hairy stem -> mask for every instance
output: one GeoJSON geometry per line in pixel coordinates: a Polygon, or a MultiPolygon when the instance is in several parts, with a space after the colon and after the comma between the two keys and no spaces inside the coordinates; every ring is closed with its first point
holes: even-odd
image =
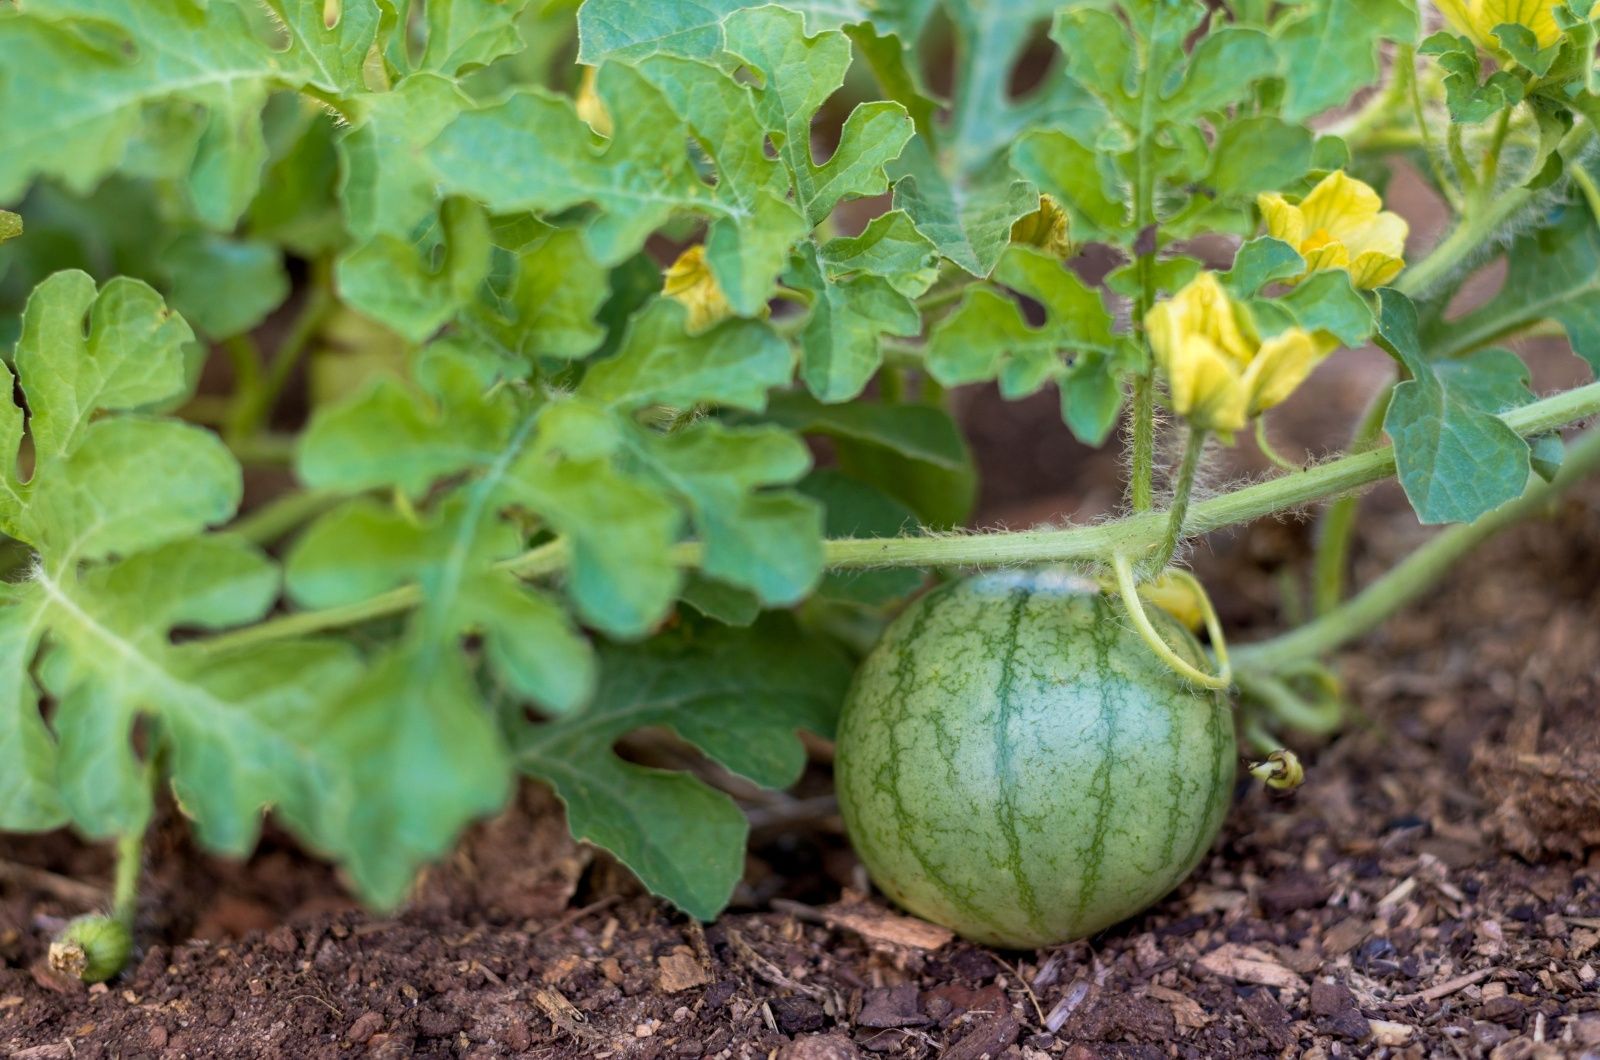
{"type": "MultiPolygon", "coordinates": [[[[979,566],[1072,561],[1102,561],[1120,551],[1133,556],[1159,545],[1168,529],[1165,513],[1147,512],[1092,526],[955,536],[832,539],[824,543],[824,561],[830,569],[894,567],[979,566]]],[[[1394,474],[1393,452],[1385,448],[1350,456],[1262,482],[1192,505],[1183,523],[1183,536],[1191,537],[1362,488],[1394,474]]],[[[421,588],[410,584],[351,605],[292,614],[195,642],[196,649],[214,653],[351,625],[409,610],[422,600],[421,588]]],[[[1571,422],[1600,413],[1600,383],[1592,383],[1507,412],[1500,417],[1524,437],[1548,433],[1571,422]]],[[[572,557],[565,541],[557,539],[494,566],[528,580],[554,575],[569,566],[572,557]]],[[[672,557],[681,567],[698,567],[703,557],[703,544],[692,541],[678,544],[672,557]]]]}
{"type": "Polygon", "coordinates": [[[1413,116],[1424,153],[1437,187],[1455,212],[1459,213],[1462,206],[1460,190],[1446,172],[1442,164],[1439,151],[1432,139],[1429,122],[1424,107],[1419,80],[1416,75],[1416,63],[1415,50],[1411,45],[1402,45],[1397,50],[1395,63],[1405,71],[1413,108],[1413,116]]]}
{"type": "Polygon", "coordinates": [[[1360,636],[1433,587],[1459,559],[1493,534],[1542,510],[1551,501],[1600,467],[1600,430],[1591,430],[1569,448],[1562,468],[1551,483],[1537,482],[1520,498],[1471,523],[1444,530],[1350,600],[1308,624],[1279,637],[1238,649],[1235,656],[1242,669],[1268,673],[1327,653],[1360,636]]]}
{"type": "MultiPolygon", "coordinates": [[[[1330,503],[1322,518],[1317,538],[1313,572],[1313,613],[1322,614],[1330,610],[1343,599],[1351,545],[1359,507],[1359,497],[1353,494],[1338,498],[1330,503]]],[[[1388,384],[1376,396],[1361,419],[1353,436],[1349,451],[1357,453],[1369,451],[1378,443],[1393,391],[1393,384],[1388,384]]]]}
{"type": "Polygon", "coordinates": [[[1266,708],[1275,721],[1306,733],[1327,734],[1338,730],[1344,722],[1343,712],[1337,699],[1329,697],[1318,703],[1310,703],[1280,678],[1271,674],[1241,669],[1236,678],[1240,691],[1266,708]]]}
{"type": "Polygon", "coordinates": [[[264,376],[252,388],[238,392],[235,412],[230,425],[237,437],[250,437],[262,429],[293,372],[332,313],[338,306],[333,290],[330,267],[324,262],[318,262],[304,303],[291,329],[276,350],[264,376]]]}
{"type": "Polygon", "coordinates": [[[1153,506],[1154,424],[1154,400],[1152,375],[1148,371],[1135,378],[1132,403],[1131,488],[1130,500],[1134,512],[1148,512],[1153,506]]]}
{"type": "Polygon", "coordinates": [[[250,335],[234,335],[219,343],[231,362],[233,373],[233,398],[223,418],[224,432],[230,443],[247,435],[242,425],[242,412],[262,389],[262,359],[259,349],[250,335]]]}
{"type": "Polygon", "coordinates": [[[258,545],[270,544],[309,520],[333,507],[346,495],[335,490],[301,490],[278,497],[245,515],[228,527],[228,531],[258,545]]]}
{"type": "Polygon", "coordinates": [[[1168,513],[1166,533],[1154,557],[1150,560],[1148,569],[1155,573],[1163,570],[1170,562],[1179,542],[1183,537],[1184,522],[1186,517],[1199,461],[1204,449],[1206,433],[1203,429],[1191,428],[1175,482],[1173,498],[1168,513]]]}
{"type": "Polygon", "coordinates": [[[1514,107],[1507,107],[1500,111],[1492,136],[1491,142],[1483,160],[1483,169],[1480,181],[1481,194],[1491,197],[1498,175],[1501,156],[1510,127],[1510,122],[1514,107]]]}
{"type": "MultiPolygon", "coordinates": [[[[1405,270],[1394,286],[1410,297],[1417,297],[1461,265],[1485,242],[1495,237],[1503,225],[1532,202],[1538,193],[1523,187],[1507,189],[1479,204],[1422,261],[1405,270]]],[[[1595,127],[1587,121],[1582,121],[1566,134],[1557,150],[1567,157],[1573,157],[1595,137],[1595,127]]]]}

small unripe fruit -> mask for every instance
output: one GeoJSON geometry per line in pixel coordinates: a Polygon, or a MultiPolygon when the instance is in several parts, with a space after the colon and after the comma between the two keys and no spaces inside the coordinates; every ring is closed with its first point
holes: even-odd
{"type": "Polygon", "coordinates": [[[51,944],[48,957],[50,967],[56,972],[74,977],[86,983],[99,983],[114,977],[126,966],[132,949],[131,933],[125,925],[110,917],[102,915],[86,915],[74,919],[51,944]]]}
{"type": "MultiPolygon", "coordinates": [[[[841,811],[853,844],[879,888],[904,907],[976,941],[1011,948],[1044,947],[1089,935],[1139,912],[1174,888],[1201,859],[1221,825],[1234,782],[1236,750],[1232,714],[1225,696],[1186,684],[1128,625],[1121,605],[1081,579],[1048,571],[990,574],[948,584],[915,601],[863,662],[846,703],[838,734],[836,776],[841,811]]],[[[1161,611],[1150,620],[1186,662],[1203,666],[1204,654],[1186,630],[1161,611]]]]}

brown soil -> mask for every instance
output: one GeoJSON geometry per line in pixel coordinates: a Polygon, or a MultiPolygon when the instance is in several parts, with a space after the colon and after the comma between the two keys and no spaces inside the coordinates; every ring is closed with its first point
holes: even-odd
{"type": "MultiPolygon", "coordinates": [[[[1600,488],[1591,488],[1549,521],[1520,528],[1480,552],[1448,587],[1341,659],[1358,718],[1337,742],[1307,752],[1308,783],[1288,797],[1243,782],[1221,841],[1191,879],[1150,912],[1090,940],[1038,953],[998,953],[961,943],[864,895],[864,879],[827,807],[826,769],[818,764],[793,801],[761,807],[746,880],[729,915],[703,928],[642,894],[610,860],[572,845],[549,798],[531,788],[512,812],[476,830],[450,862],[428,874],[407,912],[387,920],[354,909],[332,874],[274,835],[247,865],[223,864],[194,852],[176,821],[159,828],[144,891],[143,952],[123,979],[91,990],[50,977],[39,961],[52,930],[100,900],[106,856],[64,835],[0,840],[0,1054],[21,1058],[386,1056],[948,1058],[1319,1056],[1600,1057],[1600,852],[1595,852],[1600,737],[1600,488]]],[[[1237,630],[1273,623],[1274,568],[1305,552],[1305,526],[1272,523],[1215,542],[1197,558],[1237,630]]],[[[980,518],[1018,524],[1112,505],[1103,489],[1032,503],[998,472],[980,518]]],[[[1359,571],[1369,577],[1420,537],[1391,494],[1373,494],[1359,571]]],[[[1052,403],[1025,403],[998,417],[981,407],[971,410],[981,450],[1021,460],[1007,433],[1029,435],[1052,403]]]]}

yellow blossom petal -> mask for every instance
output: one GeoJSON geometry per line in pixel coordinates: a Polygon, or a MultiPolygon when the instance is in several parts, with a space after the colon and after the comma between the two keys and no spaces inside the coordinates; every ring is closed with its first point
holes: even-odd
{"type": "Polygon", "coordinates": [[[1372,289],[1386,285],[1400,273],[1404,264],[1402,259],[1374,251],[1370,251],[1359,255],[1350,263],[1348,269],[1353,286],[1363,289],[1372,289]]]}
{"type": "Polygon", "coordinates": [[[1309,241],[1299,249],[1306,263],[1306,274],[1321,271],[1347,267],[1349,260],[1349,252],[1342,242],[1329,242],[1315,243],[1309,241]]]}
{"type": "Polygon", "coordinates": [[[664,274],[663,294],[677,301],[687,309],[686,330],[692,335],[706,330],[732,314],[731,306],[707,264],[703,245],[694,245],[685,250],[664,274]]]}
{"type": "Polygon", "coordinates": [[[1267,227],[1267,234],[1296,248],[1300,246],[1304,238],[1304,219],[1299,207],[1289,203],[1283,196],[1277,193],[1265,193],[1258,196],[1257,202],[1267,227]]]}
{"type": "MultiPolygon", "coordinates": [[[[1208,338],[1220,353],[1225,354],[1241,366],[1248,362],[1255,344],[1253,335],[1249,334],[1248,321],[1239,313],[1215,274],[1204,271],[1170,299],[1156,307],[1166,319],[1161,324],[1162,333],[1174,335],[1202,335],[1208,338]]],[[[1153,332],[1151,338],[1153,346],[1159,341],[1153,332]]]]}
{"type": "Polygon", "coordinates": [[[1169,406],[1196,427],[1226,436],[1245,427],[1251,418],[1284,400],[1338,344],[1332,335],[1294,327],[1262,342],[1246,309],[1235,304],[1212,272],[1202,273],[1172,297],[1154,306],[1144,320],[1155,362],[1165,381],[1169,406]],[[1224,348],[1222,335],[1235,349],[1224,348]]]}
{"type": "Polygon", "coordinates": [[[1452,30],[1471,39],[1478,47],[1487,49],[1491,43],[1484,40],[1478,30],[1476,9],[1479,5],[1471,0],[1435,0],[1435,6],[1452,30]]]}
{"type": "Polygon", "coordinates": [[[1553,14],[1553,0],[1477,0],[1475,24],[1482,37],[1494,46],[1489,50],[1498,50],[1498,39],[1493,36],[1494,27],[1504,24],[1522,25],[1533,33],[1541,49],[1553,45],[1560,39],[1562,32],[1553,14]]]}
{"type": "MultiPolygon", "coordinates": [[[[1498,26],[1508,24],[1519,25],[1531,31],[1540,49],[1551,47],[1561,40],[1563,32],[1553,13],[1554,0],[1435,0],[1435,4],[1452,30],[1469,38],[1479,48],[1505,59],[1506,54],[1494,32],[1498,26]]],[[[1595,3],[1587,15],[1592,19],[1600,12],[1600,3],[1595,3]]]]}
{"type": "Polygon", "coordinates": [[[1167,375],[1169,394],[1174,411],[1184,416],[1195,426],[1203,429],[1230,432],[1242,429],[1247,421],[1248,394],[1242,383],[1238,366],[1206,336],[1192,334],[1185,337],[1167,375]]]}
{"type": "Polygon", "coordinates": [[[1352,258],[1372,251],[1397,259],[1402,258],[1409,229],[1407,222],[1396,213],[1384,211],[1375,216],[1370,224],[1343,240],[1352,258]]]}
{"type": "Polygon", "coordinates": [[[1381,210],[1382,202],[1377,192],[1365,183],[1349,176],[1342,170],[1337,170],[1325,176],[1299,204],[1304,221],[1307,241],[1332,239],[1343,242],[1369,225],[1381,210]]]}
{"type": "Polygon", "coordinates": [[[1038,209],[1018,219],[1012,224],[1010,236],[1011,242],[1038,247],[1050,254],[1064,259],[1072,255],[1073,247],[1070,238],[1070,217],[1053,196],[1042,193],[1038,209]]]}
{"type": "Polygon", "coordinates": [[[1310,332],[1297,327],[1265,340],[1244,374],[1241,388],[1247,396],[1247,415],[1253,417],[1285,400],[1305,379],[1325,355],[1324,348],[1310,332]]]}

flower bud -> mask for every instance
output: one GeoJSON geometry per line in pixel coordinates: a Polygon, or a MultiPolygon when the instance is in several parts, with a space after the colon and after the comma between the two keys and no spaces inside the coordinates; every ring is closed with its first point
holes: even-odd
{"type": "Polygon", "coordinates": [[[132,949],[131,933],[125,925],[111,917],[103,915],[87,915],[73,919],[49,946],[48,961],[52,970],[91,984],[105,981],[120,973],[126,965],[132,949]]]}

